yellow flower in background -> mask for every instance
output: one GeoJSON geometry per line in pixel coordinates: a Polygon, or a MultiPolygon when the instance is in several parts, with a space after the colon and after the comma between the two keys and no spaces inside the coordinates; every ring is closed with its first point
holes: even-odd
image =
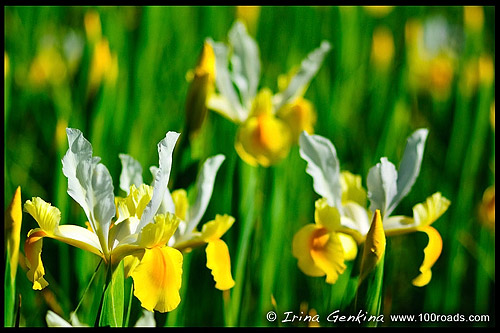
{"type": "Polygon", "coordinates": [[[479,213],[480,221],[487,227],[493,230],[495,229],[495,185],[492,185],[485,190],[483,194],[482,200],[479,207],[479,213]]]}
{"type": "Polygon", "coordinates": [[[10,269],[11,280],[14,280],[16,275],[19,258],[20,234],[22,222],[21,190],[20,185],[16,190],[10,204],[5,211],[4,230],[4,235],[6,247],[6,252],[9,256],[7,259],[10,269]]]}
{"type": "Polygon", "coordinates": [[[101,22],[100,17],[98,12],[94,10],[89,10],[84,17],[84,23],[87,39],[90,44],[91,52],[91,59],[87,89],[88,94],[93,95],[96,91],[103,81],[113,84],[115,83],[118,76],[118,61],[116,53],[110,51],[109,42],[105,37],[102,36],[101,22]]]}
{"type": "Polygon", "coordinates": [[[54,46],[45,46],[40,50],[31,64],[28,75],[30,83],[37,87],[42,87],[48,84],[58,85],[64,82],[67,77],[67,67],[64,59],[58,49],[54,46]]]}
{"type": "Polygon", "coordinates": [[[236,6],[236,19],[242,21],[248,28],[251,33],[255,35],[257,28],[257,23],[260,15],[261,7],[259,6],[236,6]]]}
{"type": "Polygon", "coordinates": [[[464,24],[466,28],[466,29],[477,32],[478,31],[482,30],[484,23],[484,11],[483,7],[479,6],[464,6],[464,24]]]}
{"type": "MultiPolygon", "coordinates": [[[[216,289],[225,290],[232,288],[235,283],[232,278],[230,256],[227,245],[221,238],[232,225],[236,219],[228,215],[216,215],[214,220],[204,223],[200,232],[197,228],[207,208],[212,195],[216,175],[221,165],[225,159],[224,155],[217,155],[207,159],[204,163],[197,178],[195,186],[196,196],[194,202],[189,203],[186,189],[176,189],[171,194],[167,187],[157,212],[162,213],[174,214],[179,220],[179,226],[168,242],[168,246],[184,252],[188,252],[195,248],[206,245],[207,266],[211,271],[214,278],[216,289]]],[[[119,154],[122,162],[122,172],[120,178],[120,188],[129,194],[127,198],[117,198],[118,221],[142,210],[151,192],[151,186],[143,184],[142,165],[132,157],[125,154],[119,154]]],[[[150,170],[156,180],[158,168],[153,166],[150,170]]],[[[127,267],[135,265],[133,261],[127,263],[127,267]]]]}
{"type": "Polygon", "coordinates": [[[394,6],[363,6],[364,10],[370,15],[377,18],[381,18],[387,16],[394,8],[394,6]]]}
{"type": "Polygon", "coordinates": [[[249,35],[245,26],[242,22],[237,20],[228,33],[229,45],[208,39],[214,51],[216,68],[216,85],[217,91],[208,98],[207,107],[239,125],[235,142],[235,148],[240,157],[247,163],[254,166],[260,165],[266,167],[278,163],[287,156],[292,143],[296,141],[301,131],[306,130],[312,133],[312,128],[316,119],[316,115],[311,103],[303,98],[305,92],[310,82],[319,69],[324,58],[331,48],[329,42],[323,41],[320,47],[310,53],[297,70],[292,71],[284,80],[280,78],[278,82],[280,90],[274,96],[268,88],[258,89],[261,72],[258,46],[255,40],[249,35]]]}
{"type": "MultiPolygon", "coordinates": [[[[316,193],[323,197],[325,204],[332,209],[336,209],[340,217],[340,225],[335,229],[349,235],[359,244],[365,242],[371,225],[370,220],[374,212],[379,212],[383,227],[386,236],[394,236],[414,232],[423,232],[427,234],[429,240],[424,252],[424,259],[419,269],[421,273],[411,282],[416,286],[423,286],[429,283],[432,277],[431,268],[440,256],[442,248],[442,240],[438,231],[431,226],[449,207],[450,201],[444,197],[438,192],[429,197],[424,202],[413,206],[413,217],[390,215],[399,203],[409,192],[419,174],[426,140],[429,132],[425,129],[419,129],[408,138],[404,153],[401,161],[399,170],[384,157],[373,167],[369,171],[367,178],[368,192],[361,187],[361,177],[345,172],[340,172],[340,167],[335,148],[329,140],[319,135],[309,135],[303,131],[300,140],[300,155],[307,163],[306,171],[313,179],[313,187],[316,193]],[[368,198],[370,202],[370,209],[366,208],[365,204],[368,198]]],[[[311,274],[318,273],[302,263],[299,267],[308,275],[317,276],[311,274]]],[[[336,251],[336,258],[331,260],[342,261],[342,251],[336,251]]],[[[299,249],[304,257],[305,247],[299,249]]],[[[332,213],[330,220],[337,220],[332,213]]],[[[301,230],[297,234],[306,232],[301,230]]],[[[378,222],[378,217],[373,219],[378,222]]]]}
{"type": "Polygon", "coordinates": [[[407,50],[408,72],[409,87],[419,92],[425,92],[429,94],[437,100],[447,100],[451,95],[452,85],[457,67],[457,52],[453,43],[454,37],[454,31],[443,17],[435,16],[424,21],[423,23],[415,19],[407,21],[405,27],[405,37],[407,50]]]}
{"type": "Polygon", "coordinates": [[[298,266],[306,275],[313,276],[326,276],[326,282],[332,284],[336,282],[339,275],[345,271],[346,267],[344,261],[355,259],[357,254],[357,245],[354,239],[349,235],[342,232],[341,219],[339,212],[335,207],[328,206],[326,198],[323,198],[316,201],[315,206],[315,224],[308,224],[301,228],[295,235],[293,239],[292,248],[293,256],[298,259],[298,266]]]}
{"type": "Polygon", "coordinates": [[[215,89],[215,56],[211,44],[205,41],[196,68],[192,71],[188,72],[187,78],[190,83],[188,90],[186,101],[186,115],[187,133],[190,138],[197,135],[206,117],[207,111],[206,102],[215,89]]]}
{"type": "Polygon", "coordinates": [[[491,85],[493,83],[495,75],[493,58],[490,55],[484,54],[479,57],[479,79],[481,83],[487,86],[491,85]]]}
{"type": "Polygon", "coordinates": [[[38,290],[45,288],[48,284],[44,277],[45,271],[41,258],[43,238],[49,237],[93,253],[102,258],[106,265],[113,270],[122,260],[127,259],[126,274],[134,278],[134,295],[141,301],[141,305],[148,310],[156,310],[162,312],[170,311],[176,308],[180,301],[179,291],[181,283],[182,269],[182,253],[166,245],[180,223],[179,219],[171,213],[158,212],[167,187],[171,166],[173,150],[179,134],[174,132],[168,132],[165,137],[158,145],[160,165],[156,175],[154,187],[150,190],[143,188],[134,190],[125,201],[114,199],[112,179],[107,168],[99,162],[101,158],[92,156],[92,147],[79,130],[68,128],[67,133],[69,148],[62,160],[64,174],[68,179],[68,193],[84,210],[88,219],[89,229],[77,225],[61,224],[61,211],[37,196],[25,202],[24,209],[38,222],[39,228],[30,230],[24,246],[28,269],[27,276],[33,283],[33,289],[38,290]],[[117,219],[112,221],[118,211],[117,219]]]}
{"type": "Polygon", "coordinates": [[[8,55],[6,51],[4,51],[4,78],[6,78],[8,74],[10,68],[9,67],[9,59],[8,55]]]}
{"type": "Polygon", "coordinates": [[[393,35],[390,29],[384,26],[380,26],[374,29],[372,40],[371,56],[371,60],[377,68],[384,70],[388,68],[392,61],[394,54],[394,42],[393,35]]]}
{"type": "Polygon", "coordinates": [[[290,131],[284,122],[277,118],[273,113],[272,98],[271,91],[267,87],[258,93],[254,100],[249,118],[239,127],[236,136],[235,148],[240,157],[249,164],[255,166],[259,164],[266,167],[277,162],[287,156],[290,149],[291,141],[290,131]]]}

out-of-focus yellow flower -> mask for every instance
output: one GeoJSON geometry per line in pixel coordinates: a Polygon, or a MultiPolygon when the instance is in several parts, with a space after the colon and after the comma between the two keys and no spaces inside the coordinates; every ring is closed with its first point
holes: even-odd
{"type": "Polygon", "coordinates": [[[371,53],[371,59],[375,66],[383,70],[387,69],[391,63],[394,55],[394,44],[393,35],[389,28],[382,26],[380,26],[375,29],[373,33],[371,53]]]}
{"type": "Polygon", "coordinates": [[[292,246],[292,250],[294,257],[298,259],[298,266],[306,275],[313,276],[326,276],[326,283],[334,284],[337,280],[339,275],[345,271],[346,267],[344,261],[347,260],[353,260],[357,254],[357,245],[354,239],[349,235],[342,232],[341,219],[339,212],[335,207],[328,206],[326,199],[322,198],[317,200],[315,204],[315,224],[308,224],[301,228],[294,236],[292,246]]]}
{"type": "Polygon", "coordinates": [[[464,9],[464,24],[466,28],[472,31],[479,31],[483,28],[484,22],[484,10],[482,6],[465,6],[464,9]]]}
{"type": "Polygon", "coordinates": [[[453,79],[454,75],[454,70],[451,61],[448,57],[440,56],[433,59],[430,63],[429,83],[430,83],[432,87],[431,94],[440,99],[447,99],[451,92],[451,83],[453,79]]]}
{"type": "Polygon", "coordinates": [[[15,279],[19,258],[20,235],[22,220],[21,193],[21,188],[19,185],[15,192],[12,200],[5,213],[4,235],[5,239],[6,249],[9,256],[7,259],[10,267],[11,281],[15,279]]]}
{"type": "Polygon", "coordinates": [[[261,8],[260,6],[236,6],[236,18],[244,22],[246,26],[247,26],[251,33],[255,35],[257,26],[257,22],[259,18],[260,14],[261,8]]]}
{"type": "Polygon", "coordinates": [[[316,116],[311,104],[303,96],[310,82],[319,69],[325,56],[331,48],[330,43],[323,41],[319,47],[313,51],[304,59],[299,67],[288,75],[278,78],[279,92],[273,96],[268,88],[258,89],[261,67],[259,56],[259,49],[255,40],[249,35],[245,26],[241,21],[236,21],[228,33],[229,39],[229,47],[223,43],[210,41],[215,52],[217,73],[216,78],[216,85],[218,92],[209,97],[207,104],[208,108],[222,115],[240,126],[236,133],[235,148],[240,157],[249,164],[255,166],[260,165],[266,167],[278,163],[288,155],[291,145],[295,141],[302,130],[311,132],[316,116]]]}
{"type": "Polygon", "coordinates": [[[68,194],[82,206],[88,218],[90,229],[75,225],[60,225],[61,213],[57,208],[37,197],[26,201],[23,208],[38,222],[39,228],[30,230],[24,246],[28,269],[27,276],[33,283],[33,289],[41,290],[49,284],[44,278],[45,272],[41,257],[43,238],[49,237],[93,253],[102,258],[105,263],[113,269],[124,259],[126,274],[134,279],[134,295],[140,300],[143,307],[150,311],[156,310],[162,312],[170,311],[176,308],[180,301],[179,290],[181,285],[182,269],[182,254],[177,250],[168,246],[167,243],[178,227],[180,220],[174,214],[158,212],[168,182],[171,166],[172,153],[179,134],[174,132],[168,132],[166,136],[158,145],[160,165],[153,189],[146,186],[132,189],[128,197],[122,200],[114,198],[112,180],[106,167],[99,163],[100,157],[92,157],[92,146],[78,129],[67,129],[69,148],[62,161],[64,174],[68,179],[68,194]]]}
{"type": "Polygon", "coordinates": [[[187,132],[190,137],[196,136],[206,117],[207,112],[207,108],[206,104],[208,99],[213,93],[215,89],[215,74],[216,76],[215,57],[212,45],[205,40],[196,68],[192,71],[188,72],[188,80],[191,81],[189,86],[186,101],[186,116],[187,132]]]}
{"type": "Polygon", "coordinates": [[[419,20],[409,20],[405,26],[405,36],[407,49],[408,65],[408,74],[409,84],[414,90],[427,92],[434,98],[438,100],[445,100],[449,98],[451,94],[452,83],[455,76],[456,66],[456,56],[455,52],[450,45],[446,45],[443,39],[444,38],[433,40],[434,35],[438,36],[449,34],[450,30],[446,23],[438,18],[433,19],[425,22],[425,28],[419,20]],[[424,34],[424,29],[430,30],[424,34]]]}
{"type": "Polygon", "coordinates": [[[44,47],[37,55],[31,64],[29,72],[29,81],[34,85],[41,88],[47,84],[57,85],[63,83],[67,76],[67,67],[63,58],[58,50],[54,47],[50,46],[51,47],[44,47]]]}
{"type": "Polygon", "coordinates": [[[495,185],[492,185],[485,190],[479,208],[479,213],[480,219],[484,225],[491,229],[495,230],[495,185]]]}
{"type": "Polygon", "coordinates": [[[84,16],[84,23],[86,35],[89,42],[94,43],[98,42],[101,38],[102,34],[100,17],[98,12],[94,10],[89,10],[91,11],[86,12],[84,16]]]}
{"type": "Polygon", "coordinates": [[[381,18],[386,16],[387,15],[393,10],[394,6],[363,6],[364,10],[370,15],[377,18],[381,18]]]}
{"type": "Polygon", "coordinates": [[[495,102],[494,100],[491,104],[490,109],[490,123],[492,127],[493,130],[495,130],[495,102]]]}
{"type": "Polygon", "coordinates": [[[259,92],[254,101],[249,118],[240,126],[236,135],[236,140],[235,147],[237,152],[242,159],[249,164],[255,166],[259,164],[266,167],[279,161],[288,155],[291,144],[291,134],[288,126],[273,114],[272,96],[270,90],[266,88],[259,92]]]}
{"type": "Polygon", "coordinates": [[[4,78],[6,78],[8,74],[9,70],[9,59],[8,55],[6,51],[4,51],[4,78]]]}
{"type": "Polygon", "coordinates": [[[118,61],[116,53],[111,53],[108,40],[103,38],[96,43],[94,47],[92,59],[90,66],[88,85],[88,89],[90,93],[94,93],[101,83],[104,80],[112,84],[115,82],[118,75],[118,61]]]}
{"type": "Polygon", "coordinates": [[[494,69],[494,65],[493,60],[491,56],[486,54],[484,54],[479,57],[479,79],[482,84],[488,86],[492,84],[494,79],[495,74],[494,69]]]}

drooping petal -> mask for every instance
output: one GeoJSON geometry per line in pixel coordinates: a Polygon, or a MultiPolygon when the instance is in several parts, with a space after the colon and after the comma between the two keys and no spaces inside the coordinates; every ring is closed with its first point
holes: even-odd
{"type": "Polygon", "coordinates": [[[239,127],[236,135],[235,148],[239,156],[248,164],[254,166],[261,165],[265,167],[278,163],[288,155],[291,145],[291,136],[289,128],[284,122],[272,115],[268,114],[261,114],[258,116],[250,117],[239,127]]]}
{"type": "Polygon", "coordinates": [[[180,251],[170,247],[164,246],[145,250],[140,262],[130,274],[134,282],[134,294],[140,301],[142,307],[149,311],[169,312],[175,309],[180,302],[180,296],[179,291],[181,286],[183,257],[180,251]]]}
{"type": "Polygon", "coordinates": [[[164,138],[158,143],[159,169],[156,175],[154,182],[153,196],[142,214],[138,228],[139,231],[147,224],[153,220],[153,217],[157,212],[163,200],[165,192],[167,188],[172,164],[172,155],[175,145],[180,134],[169,130],[164,138]]]}
{"type": "Polygon", "coordinates": [[[47,327],[73,327],[72,325],[57,314],[54,312],[50,310],[48,310],[46,316],[47,327]]]}
{"type": "Polygon", "coordinates": [[[340,178],[340,167],[335,148],[330,140],[318,135],[310,135],[303,131],[299,139],[300,151],[300,155],[307,163],[306,171],[313,179],[313,187],[315,192],[328,200],[329,205],[341,210],[341,204],[342,190],[340,178]]]}
{"type": "Polygon", "coordinates": [[[324,271],[319,268],[315,263],[311,255],[311,247],[313,234],[322,227],[315,224],[308,224],[304,226],[294,235],[292,243],[292,253],[294,257],[298,259],[298,266],[301,271],[305,274],[309,276],[317,277],[325,275],[324,271]]]}
{"type": "Polygon", "coordinates": [[[43,243],[43,237],[48,236],[43,230],[39,229],[33,229],[28,233],[28,237],[25,242],[24,250],[26,257],[26,264],[28,269],[27,276],[30,281],[33,282],[33,290],[40,290],[46,287],[48,283],[43,277],[45,274],[45,272],[41,258],[42,247],[43,243]]]}
{"type": "Polygon", "coordinates": [[[209,241],[206,248],[207,262],[206,266],[210,269],[216,283],[215,288],[222,290],[227,290],[231,288],[236,284],[232,277],[231,272],[231,264],[229,252],[228,248],[225,242],[219,239],[209,241]]]}
{"type": "Polygon", "coordinates": [[[313,234],[311,256],[316,266],[326,274],[326,282],[330,284],[335,284],[338,278],[346,269],[343,245],[337,232],[325,232],[325,229],[319,229],[313,234]]]}
{"type": "Polygon", "coordinates": [[[432,275],[431,269],[439,257],[441,253],[443,244],[442,239],[438,231],[434,228],[428,225],[419,229],[419,231],[425,232],[429,238],[428,244],[424,250],[424,259],[419,269],[421,274],[412,280],[412,284],[418,287],[421,287],[426,285],[430,282],[432,275]]]}
{"type": "Polygon", "coordinates": [[[187,224],[186,232],[189,233],[194,230],[200,221],[207,208],[208,204],[211,199],[217,173],[221,165],[225,159],[224,155],[220,154],[209,158],[205,161],[196,181],[196,190],[197,192],[195,202],[189,208],[186,220],[187,224]]]}
{"type": "Polygon", "coordinates": [[[103,252],[97,235],[85,228],[74,225],[59,225],[61,214],[58,208],[53,206],[37,196],[31,199],[33,200],[27,200],[23,208],[36,220],[44,234],[44,237],[49,237],[63,242],[70,245],[77,247],[95,254],[101,257],[103,252]]]}

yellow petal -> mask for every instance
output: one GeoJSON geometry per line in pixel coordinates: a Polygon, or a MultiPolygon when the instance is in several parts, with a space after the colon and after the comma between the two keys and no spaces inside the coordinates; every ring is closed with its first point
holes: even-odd
{"type": "Polygon", "coordinates": [[[207,242],[214,241],[222,237],[225,233],[232,225],[235,221],[234,217],[227,215],[221,215],[217,214],[215,219],[204,224],[202,228],[201,235],[202,239],[207,242]]]}
{"type": "Polygon", "coordinates": [[[314,233],[313,238],[313,242],[311,251],[311,255],[317,267],[321,269],[326,275],[326,283],[334,284],[337,280],[339,275],[343,273],[346,268],[344,261],[344,252],[342,244],[337,232],[327,232],[323,227],[314,233]]]}
{"type": "Polygon", "coordinates": [[[206,248],[207,262],[206,266],[210,269],[216,283],[215,288],[222,290],[227,290],[231,288],[236,284],[232,277],[231,272],[231,264],[229,252],[228,248],[225,242],[219,239],[217,239],[209,242],[206,248]]]}
{"type": "Polygon", "coordinates": [[[315,231],[321,228],[315,224],[308,224],[303,227],[294,235],[292,243],[292,253],[294,257],[298,259],[298,267],[304,274],[315,277],[320,276],[324,276],[325,274],[315,263],[311,255],[311,240],[313,235],[315,231]]]}
{"type": "Polygon", "coordinates": [[[344,205],[350,201],[352,201],[358,204],[362,207],[366,207],[367,194],[365,189],[362,186],[361,180],[361,176],[353,174],[347,171],[342,171],[340,180],[342,191],[342,204],[344,205]]]}
{"type": "Polygon", "coordinates": [[[336,282],[339,275],[343,273],[346,267],[344,263],[344,249],[338,233],[334,232],[329,232],[326,228],[313,224],[309,224],[301,228],[295,235],[292,244],[292,250],[293,254],[298,260],[298,267],[307,275],[316,277],[326,275],[326,282],[332,284],[336,282]]]}
{"type": "Polygon", "coordinates": [[[37,222],[42,230],[49,234],[53,234],[55,230],[59,225],[61,217],[61,213],[59,209],[46,202],[42,199],[38,197],[35,197],[31,200],[27,200],[24,206],[24,210],[28,212],[37,222]]]}
{"type": "Polygon", "coordinates": [[[12,200],[10,204],[5,213],[5,237],[9,263],[10,267],[10,271],[12,279],[14,279],[16,274],[19,256],[20,236],[22,220],[21,193],[21,189],[19,185],[16,190],[12,200]]]}
{"type": "Polygon", "coordinates": [[[291,145],[291,135],[288,126],[282,121],[271,114],[262,113],[257,116],[249,117],[239,128],[236,135],[235,149],[241,158],[247,163],[253,166],[260,165],[267,167],[280,161],[287,156],[291,145]]]}
{"type": "Polygon", "coordinates": [[[426,233],[429,238],[428,244],[424,250],[424,259],[422,264],[419,269],[421,274],[412,280],[412,284],[418,287],[421,287],[426,285],[430,282],[432,275],[431,269],[439,257],[441,253],[443,244],[442,239],[438,231],[434,228],[430,226],[426,226],[418,230],[426,233]]]}
{"type": "Polygon", "coordinates": [[[438,192],[427,198],[425,202],[418,204],[413,207],[413,216],[415,221],[418,226],[424,226],[432,224],[435,221],[447,210],[450,204],[449,200],[442,196],[440,192],[438,192]]]}
{"type": "Polygon", "coordinates": [[[315,221],[317,225],[325,227],[328,231],[335,231],[340,229],[340,224],[341,218],[337,208],[329,206],[325,198],[322,198],[315,201],[315,221]]]}
{"type": "Polygon", "coordinates": [[[354,238],[350,235],[340,232],[338,234],[337,232],[340,242],[341,242],[344,254],[344,260],[350,261],[355,259],[357,255],[358,251],[358,247],[357,243],[354,238]]]}
{"type": "Polygon", "coordinates": [[[175,209],[175,215],[179,217],[181,220],[185,221],[186,219],[186,214],[188,210],[189,206],[187,195],[186,191],[183,189],[180,189],[173,191],[171,195],[174,203],[175,209]]]}
{"type": "Polygon", "coordinates": [[[288,126],[291,132],[292,142],[297,142],[301,132],[305,130],[308,134],[313,134],[315,125],[317,118],[316,112],[312,103],[303,97],[300,96],[291,103],[284,105],[277,113],[278,117],[284,121],[288,126]]]}
{"type": "Polygon", "coordinates": [[[183,258],[181,252],[171,247],[163,246],[165,247],[157,247],[150,249],[146,249],[139,263],[130,275],[132,276],[134,283],[134,294],[140,301],[142,307],[150,311],[156,310],[160,312],[168,312],[174,310],[180,302],[180,296],[179,291],[181,286],[182,274],[182,266],[183,258]]]}
{"type": "Polygon", "coordinates": [[[377,209],[374,214],[372,222],[369,230],[366,237],[366,240],[363,251],[363,255],[360,273],[360,281],[364,279],[376,266],[380,261],[385,253],[386,241],[385,233],[383,227],[380,211],[377,209]]]}
{"type": "Polygon", "coordinates": [[[48,283],[43,277],[45,274],[45,272],[41,258],[43,239],[47,234],[43,230],[39,229],[32,229],[28,234],[28,238],[26,239],[24,249],[26,257],[26,264],[28,269],[27,276],[30,281],[33,282],[33,290],[40,290],[46,287],[48,283]]]}
{"type": "Polygon", "coordinates": [[[154,217],[154,223],[150,223],[143,227],[139,236],[139,246],[145,248],[149,248],[161,246],[165,245],[174,233],[180,223],[180,219],[176,215],[169,213],[164,214],[159,214],[154,217]]]}

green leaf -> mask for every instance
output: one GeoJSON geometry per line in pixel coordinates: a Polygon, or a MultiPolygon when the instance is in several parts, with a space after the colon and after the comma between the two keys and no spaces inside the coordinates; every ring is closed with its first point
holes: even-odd
{"type": "MultiPolygon", "coordinates": [[[[4,280],[4,327],[12,327],[13,325],[15,309],[15,279],[12,279],[10,269],[10,264],[8,260],[6,260],[4,280]]],[[[7,251],[7,259],[9,256],[8,249],[7,251]]]]}
{"type": "Polygon", "coordinates": [[[124,312],[124,274],[123,261],[115,268],[109,268],[108,275],[108,280],[105,289],[101,306],[102,306],[98,315],[98,320],[99,326],[119,327],[123,326],[124,312]]]}

